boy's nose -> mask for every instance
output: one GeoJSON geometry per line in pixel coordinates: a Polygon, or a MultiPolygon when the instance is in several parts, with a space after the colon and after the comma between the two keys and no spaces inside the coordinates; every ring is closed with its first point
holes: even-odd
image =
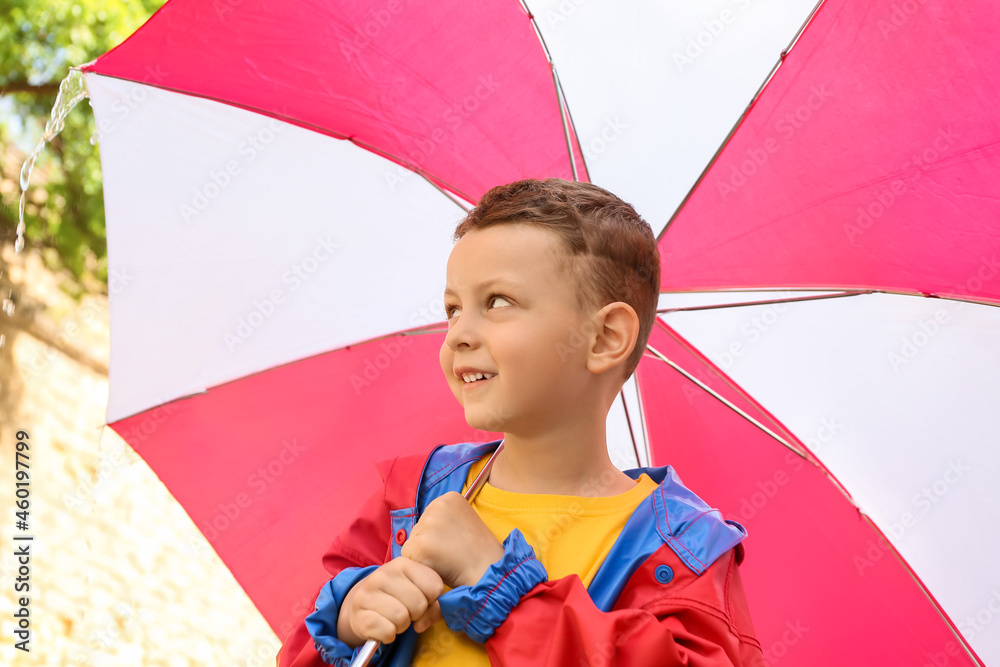
{"type": "Polygon", "coordinates": [[[446,335],[445,342],[451,349],[456,350],[462,345],[473,346],[478,343],[478,335],[475,330],[475,326],[470,322],[470,318],[464,315],[460,315],[449,327],[448,333],[446,335]]]}

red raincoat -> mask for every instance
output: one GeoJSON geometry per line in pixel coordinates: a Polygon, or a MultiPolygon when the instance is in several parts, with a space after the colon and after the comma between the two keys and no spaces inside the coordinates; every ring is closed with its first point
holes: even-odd
{"type": "MultiPolygon", "coordinates": [[[[635,511],[587,589],[576,574],[534,585],[509,612],[503,611],[485,645],[491,665],[509,667],[620,666],[763,667],[764,659],[752,626],[738,568],[743,552],[744,528],[722,517],[685,488],[669,466],[625,471],[635,479],[644,472],[660,485],[635,511]]],[[[378,465],[385,486],[367,502],[352,525],[336,539],[322,561],[333,578],[325,584],[315,616],[325,615],[326,627],[335,629],[338,607],[352,584],[398,554],[421,509],[442,493],[461,490],[472,464],[495,449],[498,442],[437,447],[429,456],[406,456],[378,465]]],[[[318,667],[325,664],[321,652],[334,664],[349,665],[350,649],[329,634],[316,643],[304,621],[287,638],[278,656],[278,667],[318,667]]],[[[371,665],[395,666],[410,665],[418,637],[411,627],[392,643],[381,647],[371,665]]]]}

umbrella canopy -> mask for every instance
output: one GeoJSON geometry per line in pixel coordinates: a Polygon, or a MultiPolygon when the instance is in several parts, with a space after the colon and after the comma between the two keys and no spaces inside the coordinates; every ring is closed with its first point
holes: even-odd
{"type": "Polygon", "coordinates": [[[281,638],[309,608],[324,576],[319,557],[378,480],[372,461],[449,442],[492,439],[502,434],[472,431],[440,375],[444,273],[453,226],[488,187],[526,177],[590,180],[631,201],[661,237],[663,310],[646,356],[609,415],[609,449],[619,466],[673,464],[691,489],[749,528],[743,578],[767,661],[814,665],[867,664],[974,664],[1000,659],[1000,634],[987,628],[1000,609],[996,560],[1000,465],[991,428],[1000,387],[1000,265],[998,148],[996,46],[997,9],[988,3],[791,1],[763,8],[747,1],[677,4],[546,2],[384,3],[171,0],[124,44],[84,68],[100,135],[108,228],[112,340],[108,423],[141,454],[180,501],[281,638]]]}

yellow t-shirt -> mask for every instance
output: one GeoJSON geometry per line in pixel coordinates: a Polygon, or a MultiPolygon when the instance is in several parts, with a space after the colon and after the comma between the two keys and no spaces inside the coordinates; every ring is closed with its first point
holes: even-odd
{"type": "MultiPolygon", "coordinates": [[[[644,473],[631,490],[611,497],[596,497],[516,493],[500,490],[486,482],[473,504],[479,516],[501,543],[515,527],[519,529],[547,571],[550,581],[576,573],[585,587],[589,585],[633,511],[658,485],[644,473]]],[[[442,620],[420,634],[412,665],[416,667],[441,666],[470,667],[478,666],[489,667],[489,660],[484,646],[474,641],[461,632],[452,632],[442,620]]],[[[463,491],[468,488],[489,457],[484,457],[472,466],[463,491]]]]}

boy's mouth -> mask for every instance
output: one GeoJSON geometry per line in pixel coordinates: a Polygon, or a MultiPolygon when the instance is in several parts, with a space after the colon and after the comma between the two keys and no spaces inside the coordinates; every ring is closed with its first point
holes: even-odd
{"type": "Polygon", "coordinates": [[[471,391],[475,389],[480,388],[489,383],[495,376],[490,376],[479,379],[475,379],[470,381],[465,381],[463,378],[463,391],[471,391]]]}
{"type": "Polygon", "coordinates": [[[479,371],[472,371],[456,374],[462,379],[464,387],[465,386],[484,384],[497,375],[496,373],[491,373],[479,371]]]}

